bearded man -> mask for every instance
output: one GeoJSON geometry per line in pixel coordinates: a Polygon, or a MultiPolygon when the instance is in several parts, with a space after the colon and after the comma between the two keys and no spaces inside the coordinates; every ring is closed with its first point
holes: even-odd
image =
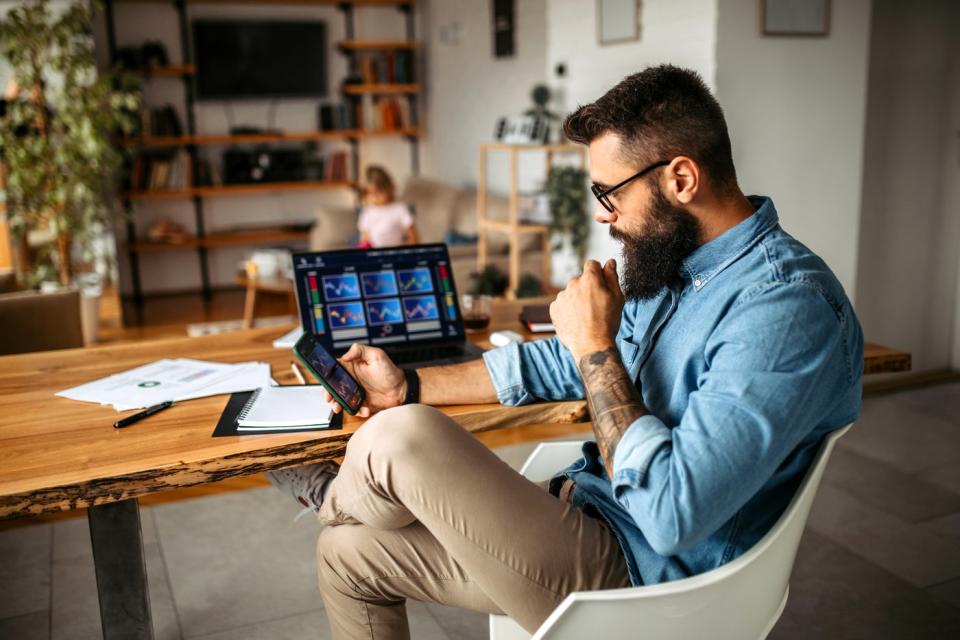
{"type": "Polygon", "coordinates": [[[568,593],[669,581],[714,569],[755,545],[784,511],[826,434],[856,419],[861,406],[862,331],[844,290],[823,261],[782,229],[771,199],[744,195],[738,187],[722,108],[695,72],[661,65],[628,77],[595,102],[581,107],[563,123],[567,137],[588,146],[597,218],[622,245],[623,264],[588,261],[549,307],[557,337],[500,348],[471,363],[422,369],[407,377],[379,349],[356,344],[341,360],[367,391],[363,415],[376,414],[350,439],[343,465],[317,464],[272,474],[274,482],[316,511],[323,526],[318,543],[319,585],[335,638],[407,638],[406,599],[431,601],[489,613],[505,613],[533,632],[568,593]],[[586,397],[596,440],[583,446],[583,457],[543,487],[524,479],[450,419],[427,405],[499,401],[508,405],[586,397]]]}

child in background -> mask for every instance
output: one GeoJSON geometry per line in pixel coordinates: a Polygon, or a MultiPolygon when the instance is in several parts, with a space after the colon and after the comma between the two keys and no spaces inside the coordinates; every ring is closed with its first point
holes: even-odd
{"type": "Polygon", "coordinates": [[[363,206],[358,221],[358,228],[360,235],[359,248],[374,248],[407,244],[415,244],[417,240],[413,217],[407,205],[394,201],[394,183],[385,169],[379,166],[371,165],[366,169],[362,200],[363,206]]]}

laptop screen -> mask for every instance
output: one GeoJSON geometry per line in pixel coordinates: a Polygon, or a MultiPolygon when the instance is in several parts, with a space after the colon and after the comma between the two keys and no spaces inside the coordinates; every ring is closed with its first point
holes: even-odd
{"type": "Polygon", "coordinates": [[[314,333],[325,347],[332,351],[343,351],[355,342],[388,347],[403,344],[422,344],[453,339],[462,340],[464,336],[457,295],[446,244],[433,244],[375,249],[297,253],[293,255],[294,278],[301,324],[304,330],[314,333]]]}

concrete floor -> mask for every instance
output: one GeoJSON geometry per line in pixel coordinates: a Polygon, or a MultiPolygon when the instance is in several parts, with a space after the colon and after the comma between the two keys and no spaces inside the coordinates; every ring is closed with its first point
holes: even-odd
{"type": "MultiPolygon", "coordinates": [[[[868,398],[859,424],[840,442],[814,506],[792,578],[790,601],[771,638],[960,638],[960,382],[868,398]]],[[[318,524],[309,518],[291,522],[300,507],[269,488],[173,503],[142,509],[151,598],[157,639],[327,639],[330,633],[315,585],[313,557],[318,524]]],[[[101,635],[87,523],[85,518],[0,531],[0,639],[97,638],[101,635]]],[[[414,638],[432,640],[486,639],[486,616],[437,606],[409,603],[414,638]]],[[[532,447],[523,446],[498,450],[507,461],[519,465],[532,447]]]]}

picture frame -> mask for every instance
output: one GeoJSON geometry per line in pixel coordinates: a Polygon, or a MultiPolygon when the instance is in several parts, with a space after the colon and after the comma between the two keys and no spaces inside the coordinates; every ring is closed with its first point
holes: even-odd
{"type": "Polygon", "coordinates": [[[639,39],[640,0],[596,0],[597,40],[600,46],[635,41],[639,39]]]}
{"type": "Polygon", "coordinates": [[[831,0],[758,0],[758,23],[760,34],[766,37],[824,37],[829,36],[831,7],[831,0]]]}

